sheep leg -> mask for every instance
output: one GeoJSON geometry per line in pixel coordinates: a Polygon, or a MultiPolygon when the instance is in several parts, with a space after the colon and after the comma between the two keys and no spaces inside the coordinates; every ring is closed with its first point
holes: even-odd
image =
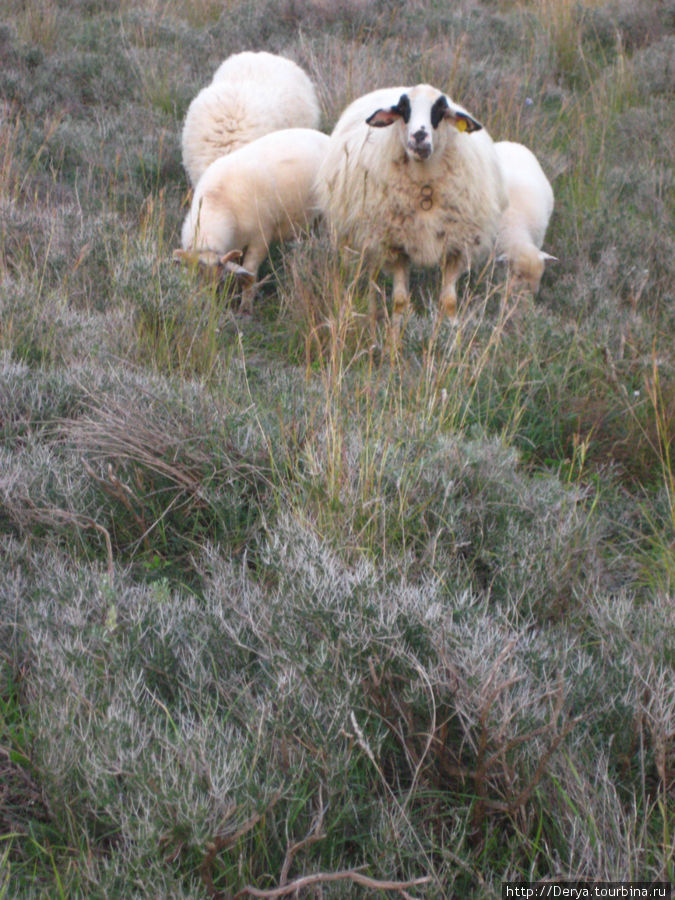
{"type": "Polygon", "coordinates": [[[447,259],[443,268],[442,282],[439,303],[439,312],[441,316],[446,316],[454,321],[456,317],[457,302],[456,283],[459,276],[466,267],[464,259],[461,254],[456,254],[447,259]]]}
{"type": "Polygon", "coordinates": [[[251,315],[256,291],[257,273],[260,266],[267,255],[267,246],[263,243],[258,243],[252,242],[247,248],[241,266],[253,275],[253,280],[243,286],[240,305],[240,313],[246,315],[251,315]]]}
{"type": "Polygon", "coordinates": [[[394,333],[398,335],[409,307],[410,294],[409,293],[409,264],[407,259],[401,258],[393,266],[393,285],[392,308],[392,316],[394,333]]]}

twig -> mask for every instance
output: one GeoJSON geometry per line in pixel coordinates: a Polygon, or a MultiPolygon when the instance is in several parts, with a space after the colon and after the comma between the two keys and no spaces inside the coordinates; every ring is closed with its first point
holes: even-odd
{"type": "MultiPolygon", "coordinates": [[[[487,795],[488,758],[486,759],[489,738],[488,717],[493,704],[499,695],[522,680],[524,676],[514,676],[492,688],[484,700],[480,711],[479,720],[481,729],[479,739],[474,777],[475,790],[477,799],[472,816],[472,820],[476,833],[483,821],[487,795]]],[[[504,648],[495,661],[489,674],[485,686],[485,690],[489,687],[500,666],[517,642],[515,638],[504,648]]]]}
{"type": "Polygon", "coordinates": [[[224,897],[223,893],[217,890],[214,883],[212,869],[214,860],[218,853],[233,846],[239,839],[253,829],[264,816],[280,799],[281,793],[276,793],[262,812],[256,812],[233,833],[216,835],[206,846],[207,850],[200,867],[200,873],[210,897],[214,900],[220,900],[224,897]]]}
{"type": "Polygon", "coordinates": [[[323,827],[325,808],[322,797],[322,792],[320,787],[319,792],[319,810],[310,831],[306,837],[292,846],[288,848],[280,874],[280,885],[285,886],[288,882],[288,875],[295,855],[303,848],[310,846],[326,837],[323,827]]]}
{"type": "Polygon", "coordinates": [[[583,717],[576,717],[568,721],[557,735],[553,739],[550,745],[542,755],[535,771],[529,782],[515,799],[511,801],[510,807],[513,811],[524,806],[542,777],[544,773],[549,760],[559,745],[583,717]]]}
{"type": "Polygon", "coordinates": [[[137,499],[130,487],[122,482],[115,474],[112,468],[112,464],[108,463],[108,469],[109,481],[97,474],[85,458],[81,456],[81,462],[88,475],[99,484],[111,496],[115,499],[118,499],[134,519],[137,525],[144,534],[144,542],[147,550],[150,549],[147,533],[147,527],[142,517],[134,508],[129,498],[137,499]]]}
{"type": "Polygon", "coordinates": [[[356,870],[347,870],[333,873],[318,873],[300,877],[286,885],[267,890],[259,889],[248,885],[234,895],[234,900],[239,900],[247,896],[262,898],[275,898],[285,896],[299,891],[304,888],[320,883],[327,883],[345,880],[349,880],[362,886],[376,890],[384,890],[395,891],[405,897],[411,896],[406,893],[406,889],[428,883],[431,879],[430,875],[406,882],[382,881],[364,875],[356,870]]]}
{"type": "Polygon", "coordinates": [[[56,522],[74,525],[83,528],[92,528],[102,534],[106,543],[108,577],[112,580],[114,571],[112,541],[108,530],[89,516],[56,507],[39,507],[29,498],[24,498],[24,504],[31,510],[33,520],[45,524],[56,522]]]}

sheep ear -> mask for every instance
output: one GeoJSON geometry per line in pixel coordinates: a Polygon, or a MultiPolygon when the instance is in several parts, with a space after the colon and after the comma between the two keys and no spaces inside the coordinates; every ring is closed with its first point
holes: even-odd
{"type": "Polygon", "coordinates": [[[192,251],[188,251],[179,248],[174,250],[172,255],[173,261],[188,265],[192,265],[197,263],[199,259],[199,255],[192,251]]]}
{"type": "Polygon", "coordinates": [[[242,257],[242,251],[234,249],[219,258],[218,265],[222,267],[223,271],[234,275],[246,288],[255,282],[255,274],[233,261],[242,257]]]}
{"type": "Polygon", "coordinates": [[[371,116],[366,119],[366,123],[373,127],[387,127],[391,125],[400,118],[406,123],[410,120],[411,106],[409,96],[405,93],[401,95],[397,104],[387,109],[377,109],[371,116]]]}
{"type": "Polygon", "coordinates": [[[549,254],[544,251],[539,251],[539,256],[540,260],[544,261],[548,260],[555,261],[559,261],[558,258],[549,254]]]}
{"type": "Polygon", "coordinates": [[[379,109],[366,119],[366,123],[373,127],[387,127],[391,125],[401,117],[401,113],[398,107],[392,107],[388,109],[379,109]]]}
{"type": "Polygon", "coordinates": [[[240,261],[243,256],[243,252],[238,249],[232,249],[224,255],[220,256],[217,264],[224,265],[229,262],[234,261],[240,261]]]}
{"type": "Polygon", "coordinates": [[[466,132],[470,133],[479,130],[483,128],[482,124],[468,114],[463,112],[448,109],[445,114],[445,118],[449,119],[460,132],[466,132]]]}

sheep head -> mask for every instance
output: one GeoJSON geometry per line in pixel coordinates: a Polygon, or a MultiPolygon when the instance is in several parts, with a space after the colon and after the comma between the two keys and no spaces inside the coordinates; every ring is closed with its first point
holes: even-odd
{"type": "Polygon", "coordinates": [[[368,125],[379,128],[397,125],[406,154],[410,159],[423,162],[432,156],[438,139],[441,123],[450,123],[459,131],[473,132],[482,128],[481,124],[464,110],[452,103],[445,94],[428,85],[418,85],[401,95],[397,103],[390,107],[374,111],[366,120],[368,125]]]}
{"type": "Polygon", "coordinates": [[[530,244],[519,246],[509,257],[506,253],[496,258],[498,262],[507,262],[509,267],[509,280],[512,291],[530,291],[533,295],[537,293],[544,271],[546,260],[557,261],[557,257],[551,255],[530,244]]]}
{"type": "Polygon", "coordinates": [[[216,275],[221,280],[228,274],[234,275],[243,287],[250,287],[255,281],[255,274],[236,263],[235,260],[241,259],[243,255],[242,251],[236,249],[230,251],[223,255],[213,251],[204,251],[177,249],[173,251],[173,260],[188,266],[204,269],[216,275]]]}

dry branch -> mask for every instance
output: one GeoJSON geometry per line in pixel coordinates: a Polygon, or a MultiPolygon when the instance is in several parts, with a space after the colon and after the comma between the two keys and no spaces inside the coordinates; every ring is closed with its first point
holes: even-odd
{"type": "Polygon", "coordinates": [[[319,791],[319,810],[310,831],[306,837],[292,846],[288,848],[280,874],[280,885],[285,886],[288,882],[288,875],[295,855],[301,850],[325,838],[325,833],[323,829],[323,824],[325,813],[325,806],[323,803],[321,788],[319,791]]]}
{"type": "Polygon", "coordinates": [[[98,475],[84,457],[80,457],[82,464],[89,477],[96,481],[114,499],[118,499],[133,518],[142,533],[146,550],[150,549],[148,534],[149,529],[143,518],[136,510],[131,502],[130,497],[139,503],[138,499],[129,486],[125,484],[116,476],[110,463],[108,465],[108,480],[98,475]]]}
{"type": "Polygon", "coordinates": [[[44,507],[36,505],[30,497],[23,496],[18,505],[5,503],[20,527],[24,527],[31,522],[51,526],[57,523],[74,526],[78,528],[91,528],[102,534],[106,544],[107,566],[108,577],[113,578],[113,554],[112,543],[109,531],[102,525],[89,516],[57,507],[44,507]],[[21,506],[21,512],[17,511],[21,506]]]}
{"type": "Polygon", "coordinates": [[[428,883],[432,879],[429,875],[407,882],[381,881],[364,875],[356,870],[346,870],[341,872],[327,873],[318,873],[300,877],[289,883],[280,887],[266,890],[256,888],[252,886],[246,886],[235,895],[234,900],[239,900],[247,896],[262,898],[276,898],[289,895],[316,884],[348,880],[365,887],[375,890],[397,891],[401,896],[411,898],[406,889],[428,883]]]}
{"type": "Polygon", "coordinates": [[[213,864],[218,853],[233,846],[242,837],[254,828],[264,816],[278,801],[281,797],[281,793],[276,793],[263,811],[255,813],[234,832],[216,835],[206,846],[207,851],[200,867],[200,873],[210,897],[214,900],[223,900],[224,894],[216,888],[213,879],[213,864]]]}

